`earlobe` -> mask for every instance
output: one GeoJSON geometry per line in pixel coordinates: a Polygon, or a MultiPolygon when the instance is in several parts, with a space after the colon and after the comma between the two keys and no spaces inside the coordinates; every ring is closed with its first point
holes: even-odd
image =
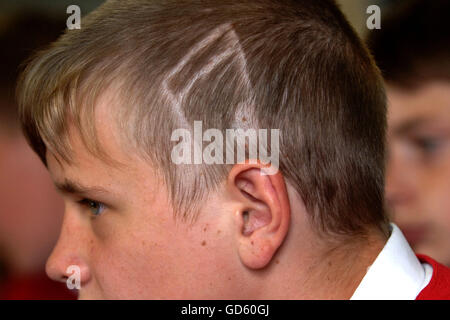
{"type": "Polygon", "coordinates": [[[278,248],[274,243],[263,238],[256,238],[252,240],[249,239],[240,243],[239,252],[240,258],[243,264],[247,267],[251,269],[261,269],[265,267],[269,264],[278,248]]]}
{"type": "Polygon", "coordinates": [[[235,197],[239,202],[239,208],[236,214],[236,232],[238,239],[238,247],[240,259],[245,266],[252,269],[258,269],[263,268],[269,264],[278,249],[286,238],[290,223],[290,209],[286,186],[282,174],[279,172],[273,175],[267,175],[261,174],[262,165],[258,163],[254,164],[236,164],[230,172],[228,179],[229,188],[231,188],[235,197]]]}

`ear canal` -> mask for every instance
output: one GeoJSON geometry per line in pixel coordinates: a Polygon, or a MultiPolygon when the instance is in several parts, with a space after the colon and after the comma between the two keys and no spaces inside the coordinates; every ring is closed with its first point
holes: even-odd
{"type": "Polygon", "coordinates": [[[242,215],[243,217],[243,222],[242,233],[244,236],[248,236],[252,233],[248,231],[249,212],[248,211],[244,211],[242,215]]]}
{"type": "Polygon", "coordinates": [[[270,212],[263,210],[253,210],[249,211],[243,211],[243,225],[242,234],[245,236],[250,236],[254,232],[259,229],[269,224],[271,220],[270,212]]]}

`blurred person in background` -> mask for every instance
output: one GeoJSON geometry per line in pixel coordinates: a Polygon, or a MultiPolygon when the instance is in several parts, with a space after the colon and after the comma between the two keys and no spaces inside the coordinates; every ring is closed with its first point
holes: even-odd
{"type": "Polygon", "coordinates": [[[20,64],[35,50],[55,40],[65,27],[65,22],[37,14],[27,13],[10,20],[0,31],[0,40],[2,48],[0,55],[1,66],[0,79],[0,271],[0,299],[69,299],[75,297],[74,293],[69,291],[64,284],[53,282],[45,274],[45,263],[57,238],[62,221],[63,203],[57,193],[45,168],[30,148],[21,132],[17,116],[14,89],[20,64]]]}
{"type": "Polygon", "coordinates": [[[394,219],[416,252],[432,256],[438,261],[450,267],[450,26],[448,22],[450,10],[450,0],[439,0],[429,1],[415,1],[401,2],[400,7],[393,8],[390,15],[383,14],[381,30],[374,30],[369,34],[368,43],[382,72],[387,84],[388,101],[388,136],[389,152],[386,182],[386,198],[394,219]]]}

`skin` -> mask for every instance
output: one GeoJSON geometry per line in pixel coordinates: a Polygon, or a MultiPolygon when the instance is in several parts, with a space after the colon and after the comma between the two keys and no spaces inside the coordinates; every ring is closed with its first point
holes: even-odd
{"type": "Polygon", "coordinates": [[[96,124],[99,140],[105,152],[119,164],[108,164],[87,151],[76,131],[72,129],[69,133],[74,152],[72,165],[65,163],[51,152],[47,152],[48,168],[54,182],[61,189],[65,204],[64,219],[60,238],[47,263],[47,274],[56,281],[65,281],[70,274],[66,272],[69,265],[79,265],[81,272],[79,299],[345,299],[351,296],[386,240],[374,232],[364,240],[356,240],[344,248],[332,242],[325,242],[312,229],[303,203],[280,173],[273,175],[261,175],[262,164],[236,164],[217,192],[213,192],[202,204],[198,219],[194,224],[173,219],[173,211],[164,185],[157,170],[121,142],[111,111],[114,100],[106,93],[99,100],[96,109],[96,124]],[[96,187],[97,191],[74,192],[76,188],[68,188],[67,181],[76,181],[78,185],[96,187]],[[86,198],[104,203],[106,208],[96,217],[98,205],[90,206],[78,202],[86,198]]]}
{"type": "Polygon", "coordinates": [[[388,204],[392,211],[394,220],[402,230],[416,252],[428,255],[442,263],[450,267],[450,108],[450,82],[432,82],[413,90],[405,90],[392,85],[388,86],[389,111],[388,116],[389,128],[388,132],[389,152],[386,185],[386,196],[388,204]]]}

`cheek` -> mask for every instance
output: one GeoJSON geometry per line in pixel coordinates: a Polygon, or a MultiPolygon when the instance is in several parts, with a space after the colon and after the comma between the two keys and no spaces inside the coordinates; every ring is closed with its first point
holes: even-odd
{"type": "Polygon", "coordinates": [[[136,232],[118,235],[120,240],[99,246],[96,256],[92,261],[95,268],[95,278],[105,297],[116,299],[129,298],[144,299],[168,299],[205,298],[217,296],[232,296],[231,289],[232,280],[238,281],[238,270],[233,263],[233,257],[230,253],[231,248],[225,246],[218,236],[200,230],[188,232],[173,232],[156,236],[152,233],[136,232]]]}
{"type": "Polygon", "coordinates": [[[435,212],[442,220],[442,222],[446,221],[447,226],[450,224],[450,157],[447,161],[443,161],[441,166],[435,168],[427,172],[427,178],[425,179],[424,188],[423,187],[424,194],[423,196],[426,200],[430,208],[430,212],[435,212]]]}
{"type": "Polygon", "coordinates": [[[95,280],[106,298],[120,299],[141,298],[157,298],[162,288],[167,285],[167,279],[171,272],[172,261],[170,261],[166,251],[160,240],[156,239],[150,239],[136,233],[131,233],[131,235],[123,234],[117,234],[115,240],[109,239],[100,243],[98,247],[92,250],[91,263],[95,280]]]}
{"type": "MultiPolygon", "coordinates": [[[[443,181],[439,184],[436,184],[434,188],[429,190],[427,200],[430,214],[432,214],[435,219],[437,223],[444,227],[448,228],[450,234],[450,184],[448,179],[447,181],[443,181]]],[[[450,179],[450,177],[447,178],[450,179]]]]}

